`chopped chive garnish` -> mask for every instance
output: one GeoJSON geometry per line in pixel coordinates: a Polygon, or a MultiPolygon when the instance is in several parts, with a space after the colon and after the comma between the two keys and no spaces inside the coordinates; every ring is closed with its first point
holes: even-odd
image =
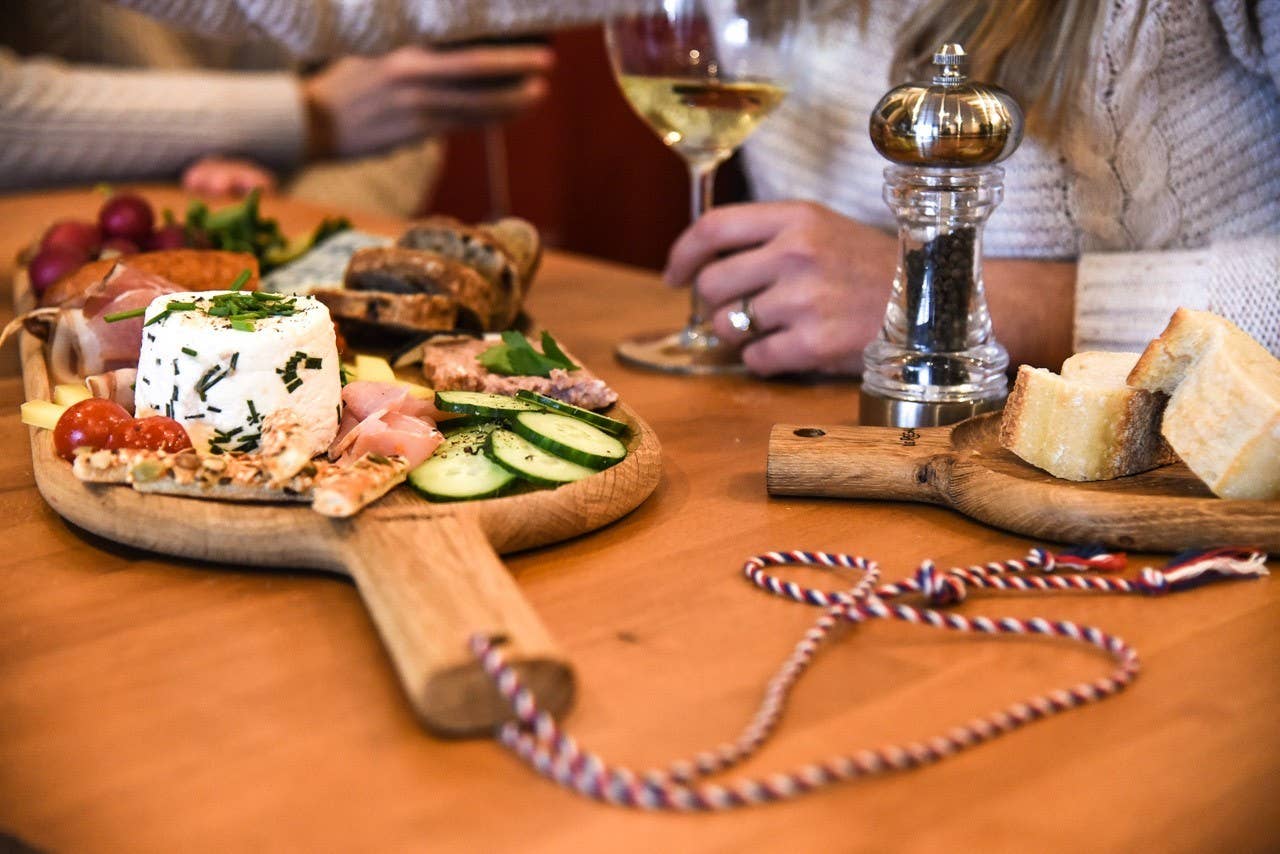
{"type": "Polygon", "coordinates": [[[170,311],[185,311],[194,310],[196,306],[195,302],[185,301],[172,301],[166,305],[166,309],[170,311]]]}
{"type": "Polygon", "coordinates": [[[230,368],[234,370],[238,362],[239,352],[234,352],[231,357],[229,364],[230,368]]]}
{"type": "Polygon", "coordinates": [[[230,322],[232,328],[239,331],[252,332],[256,329],[252,320],[235,319],[230,322]]]}
{"type": "Polygon", "coordinates": [[[308,357],[303,364],[306,369],[316,370],[322,368],[322,358],[318,357],[308,357]]]}
{"type": "Polygon", "coordinates": [[[283,295],[261,291],[255,291],[251,293],[252,298],[261,301],[274,301],[284,299],[283,295]]]}
{"type": "Polygon", "coordinates": [[[181,348],[181,352],[190,356],[194,357],[198,356],[198,352],[193,349],[186,347],[181,348]]]}
{"type": "Polygon", "coordinates": [[[104,316],[104,321],[108,323],[112,323],[131,318],[144,316],[147,307],[145,307],[109,314],[104,316]]]}
{"type": "Polygon", "coordinates": [[[207,409],[208,411],[216,413],[221,413],[222,410],[220,408],[213,406],[208,406],[207,409]]]}
{"type": "Polygon", "coordinates": [[[170,314],[170,312],[167,308],[159,313],[152,318],[144,323],[144,326],[148,326],[160,322],[170,314]]]}
{"type": "Polygon", "coordinates": [[[238,292],[249,280],[251,276],[251,270],[245,269],[239,274],[230,287],[229,290],[233,292],[238,292]]]}

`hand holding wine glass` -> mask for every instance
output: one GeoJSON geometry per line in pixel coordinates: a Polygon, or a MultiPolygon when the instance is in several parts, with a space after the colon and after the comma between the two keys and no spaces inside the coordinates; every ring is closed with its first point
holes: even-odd
{"type": "MultiPolygon", "coordinates": [[[[691,185],[691,219],[696,220],[710,205],[716,169],[782,101],[786,93],[788,67],[803,4],[794,0],[665,0],[661,11],[614,16],[605,27],[610,56],[620,87],[635,110],[689,166],[691,185]]],[[[700,293],[692,285],[690,321],[680,332],[621,342],[617,355],[628,363],[679,373],[722,373],[743,369],[733,349],[724,347],[711,328],[700,293]]]]}

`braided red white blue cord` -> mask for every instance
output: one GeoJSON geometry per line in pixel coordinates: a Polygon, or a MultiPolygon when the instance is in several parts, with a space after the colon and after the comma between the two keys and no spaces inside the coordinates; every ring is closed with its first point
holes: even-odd
{"type": "Polygon", "coordinates": [[[1120,638],[1091,626],[1041,619],[970,617],[892,602],[909,594],[920,594],[930,605],[945,606],[964,600],[968,588],[1027,591],[1074,591],[1161,594],[1223,577],[1257,577],[1268,574],[1263,553],[1228,549],[1177,557],[1162,570],[1147,567],[1134,579],[1052,574],[1056,569],[1116,571],[1125,567],[1125,555],[1082,551],[1055,554],[1034,548],[1026,558],[937,571],[931,560],[923,563],[912,578],[876,587],[880,572],[876,562],[848,555],[796,551],[767,553],[750,558],[742,569],[749,580],[770,593],[825,609],[769,683],[757,712],[735,741],[645,773],[607,764],[600,756],[579,746],[537,702],[502,655],[498,643],[485,636],[474,636],[470,647],[516,715],[499,729],[498,739],[540,774],[578,793],[607,803],[648,809],[719,810],[792,798],[827,784],[927,765],[1056,713],[1110,697],[1132,682],[1140,668],[1137,653],[1120,638]],[[988,634],[1047,635],[1088,644],[1109,655],[1116,664],[1108,675],[1017,702],[927,740],[860,750],[761,779],[737,779],[721,785],[697,780],[738,764],[761,748],[782,715],[789,692],[835,627],[843,622],[859,623],[869,619],[895,619],[940,629],[988,634]],[[863,576],[852,589],[825,592],[784,581],[766,572],[767,567],[791,565],[857,569],[863,576]]]}

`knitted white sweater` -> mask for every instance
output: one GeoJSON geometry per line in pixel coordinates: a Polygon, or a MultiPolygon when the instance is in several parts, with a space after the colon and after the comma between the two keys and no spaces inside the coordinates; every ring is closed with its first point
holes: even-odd
{"type": "MultiPolygon", "coordinates": [[[[1069,130],[1055,145],[1029,139],[1007,163],[1006,200],[988,225],[989,255],[1078,259],[1075,328],[1077,349],[1138,349],[1161,329],[1177,305],[1214,310],[1234,320],[1276,353],[1280,347],[1280,0],[1119,0],[1107,3],[1091,81],[1074,99],[1069,130]]],[[[870,147],[866,123],[873,105],[889,86],[888,66],[897,28],[920,0],[877,0],[867,22],[812,27],[801,73],[783,107],[746,147],[753,183],[760,198],[813,198],[862,221],[889,228],[892,218],[880,200],[882,161],[870,147]]],[[[257,0],[116,0],[123,4],[204,33],[239,38],[267,37],[301,56],[321,56],[346,50],[377,51],[407,40],[519,31],[596,20],[618,3],[605,0],[257,0]]]]}
{"type": "Polygon", "coordinates": [[[440,162],[439,144],[414,143],[374,156],[303,164],[305,122],[299,80],[292,55],[266,42],[226,43],[181,33],[137,13],[93,0],[4,0],[0,5],[0,191],[73,183],[175,178],[192,161],[205,154],[243,155],[288,175],[283,190],[291,196],[321,203],[383,211],[404,216],[414,213],[440,162]]]}

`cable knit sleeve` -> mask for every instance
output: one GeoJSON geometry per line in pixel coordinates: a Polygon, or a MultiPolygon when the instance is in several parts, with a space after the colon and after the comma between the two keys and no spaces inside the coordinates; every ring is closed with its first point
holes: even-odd
{"type": "Polygon", "coordinates": [[[1212,5],[1233,55],[1246,67],[1261,75],[1269,75],[1276,86],[1280,88],[1280,0],[1213,0],[1212,5]]]}
{"type": "Polygon", "coordinates": [[[1274,353],[1280,356],[1280,237],[1269,235],[1256,238],[1221,242],[1200,250],[1099,253],[1088,253],[1080,257],[1077,276],[1075,315],[1075,350],[1140,350],[1162,331],[1176,307],[1213,311],[1231,320],[1274,353]]]}
{"type": "Polygon", "coordinates": [[[406,43],[462,39],[478,35],[509,34],[579,24],[601,19],[611,8],[626,4],[613,0],[363,0],[201,0],[114,0],[119,4],[206,36],[240,39],[265,38],[280,45],[297,56],[317,59],[351,52],[366,53],[382,52],[406,43]]]}
{"type": "Polygon", "coordinates": [[[289,168],[302,161],[305,121],[297,79],[286,73],[124,71],[97,67],[75,66],[44,59],[22,60],[9,51],[0,50],[0,189],[9,190],[55,183],[175,177],[191,160],[206,153],[238,153],[277,168],[289,168]]]}

